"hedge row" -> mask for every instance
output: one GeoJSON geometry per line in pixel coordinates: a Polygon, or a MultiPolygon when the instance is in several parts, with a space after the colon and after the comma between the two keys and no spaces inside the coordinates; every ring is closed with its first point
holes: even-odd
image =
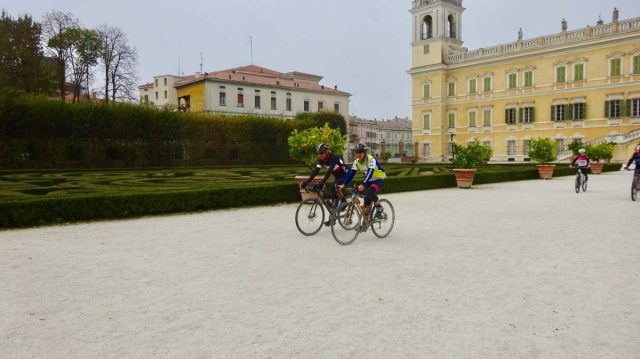
{"type": "Polygon", "coordinates": [[[0,95],[0,166],[4,168],[64,168],[196,165],[261,164],[281,164],[292,163],[288,153],[287,139],[293,130],[321,126],[325,123],[346,133],[346,122],[339,113],[309,113],[301,114],[292,120],[245,115],[237,116],[188,114],[164,110],[158,110],[138,105],[79,103],[73,104],[36,97],[13,97],[0,95]]]}
{"type": "MultiPolygon", "coordinates": [[[[291,184],[268,184],[257,187],[241,188],[231,188],[124,195],[100,196],[73,198],[45,199],[26,201],[16,201],[0,203],[0,228],[14,228],[77,221],[102,219],[125,218],[148,215],[183,212],[246,206],[265,205],[299,201],[299,193],[297,187],[291,184]]],[[[426,176],[411,176],[391,178],[385,187],[384,193],[402,192],[452,187],[456,186],[455,177],[451,174],[438,174],[426,176]]],[[[476,174],[475,184],[533,179],[538,178],[537,169],[517,169],[504,171],[480,172],[476,174]]],[[[564,176],[574,174],[576,170],[565,166],[557,166],[553,176],[564,176]]],[[[605,171],[620,170],[621,164],[610,164],[605,167],[605,171]]]]}

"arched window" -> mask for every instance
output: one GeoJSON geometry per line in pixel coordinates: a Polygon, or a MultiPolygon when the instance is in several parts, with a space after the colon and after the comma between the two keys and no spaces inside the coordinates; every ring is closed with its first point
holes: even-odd
{"type": "Polygon", "coordinates": [[[423,20],[422,24],[422,28],[421,39],[424,40],[429,39],[433,37],[432,33],[433,25],[433,21],[431,16],[427,15],[423,20]]]}
{"type": "Polygon", "coordinates": [[[447,19],[447,23],[448,37],[452,38],[456,38],[455,29],[455,19],[453,14],[450,14],[447,19]]]}

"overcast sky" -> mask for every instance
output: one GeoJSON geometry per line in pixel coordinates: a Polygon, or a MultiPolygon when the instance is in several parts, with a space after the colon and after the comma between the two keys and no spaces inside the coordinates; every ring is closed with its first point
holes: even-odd
{"type": "MultiPolygon", "coordinates": [[[[140,84],[151,81],[154,75],[178,74],[178,67],[186,75],[200,70],[201,52],[204,72],[253,64],[282,72],[298,71],[316,74],[324,77],[321,83],[351,93],[350,114],[369,119],[377,119],[409,116],[411,111],[410,78],[406,71],[410,68],[411,16],[411,0],[185,0],[175,1],[153,0],[16,0],[6,0],[0,5],[14,17],[27,13],[39,22],[45,13],[55,10],[72,13],[85,27],[94,28],[103,24],[119,27],[128,35],[129,44],[138,50],[138,75],[140,84]],[[248,37],[253,39],[252,52],[248,37]]],[[[515,41],[519,26],[523,29],[524,39],[560,32],[562,17],[566,18],[569,30],[595,24],[600,14],[605,22],[610,22],[614,5],[620,10],[620,20],[640,16],[640,1],[631,0],[464,0],[463,26],[462,35],[464,46],[470,50],[515,41]]]]}

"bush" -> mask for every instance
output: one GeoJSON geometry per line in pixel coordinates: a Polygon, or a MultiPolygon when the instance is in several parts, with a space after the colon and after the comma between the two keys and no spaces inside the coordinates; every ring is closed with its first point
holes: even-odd
{"type": "Polygon", "coordinates": [[[290,157],[296,160],[303,161],[306,165],[311,166],[317,162],[317,146],[321,143],[325,143],[329,145],[330,150],[334,153],[341,155],[346,148],[347,142],[346,137],[343,137],[339,129],[330,128],[328,122],[321,128],[310,128],[302,131],[294,130],[288,139],[290,157]]]}
{"type": "Polygon", "coordinates": [[[484,165],[486,159],[489,159],[492,155],[492,149],[487,146],[483,145],[477,140],[469,143],[465,146],[453,143],[453,166],[456,168],[476,168],[484,165]]]}
{"type": "Polygon", "coordinates": [[[598,162],[602,160],[610,161],[613,156],[615,149],[615,145],[611,143],[602,143],[600,144],[586,147],[586,154],[589,159],[593,161],[598,162]]]}
{"type": "Polygon", "coordinates": [[[539,163],[547,163],[556,160],[557,152],[556,146],[554,142],[549,138],[538,138],[536,139],[532,139],[529,144],[530,148],[528,155],[530,158],[539,163]]]}
{"type": "Polygon", "coordinates": [[[573,139],[571,143],[568,146],[568,147],[572,152],[574,156],[578,155],[578,153],[579,149],[584,147],[584,145],[581,139],[573,139]]]}

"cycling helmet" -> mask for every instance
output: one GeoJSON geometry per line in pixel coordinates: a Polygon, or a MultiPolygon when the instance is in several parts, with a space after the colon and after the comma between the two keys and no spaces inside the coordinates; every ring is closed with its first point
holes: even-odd
{"type": "Polygon", "coordinates": [[[325,143],[322,143],[317,146],[317,153],[321,153],[329,150],[329,146],[325,143]]]}
{"type": "Polygon", "coordinates": [[[586,151],[584,148],[580,148],[578,151],[578,153],[582,153],[581,154],[586,152],[586,151]]]}
{"type": "Polygon", "coordinates": [[[354,149],[355,152],[357,153],[366,152],[368,149],[366,145],[362,143],[359,143],[354,149]]]}
{"type": "Polygon", "coordinates": [[[640,153],[640,145],[639,145],[635,147],[635,151],[636,153],[640,153]]]}

